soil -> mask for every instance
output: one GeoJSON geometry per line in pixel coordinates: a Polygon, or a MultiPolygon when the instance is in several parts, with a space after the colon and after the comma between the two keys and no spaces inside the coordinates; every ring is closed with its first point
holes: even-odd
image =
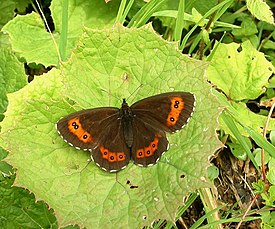
{"type": "MultiPolygon", "coordinates": [[[[219,177],[214,182],[216,190],[214,190],[217,194],[217,206],[223,205],[227,207],[220,210],[220,218],[225,218],[242,217],[247,208],[250,204],[254,196],[252,189],[252,183],[257,181],[259,179],[256,171],[252,164],[249,160],[243,161],[239,160],[231,154],[231,153],[228,149],[224,148],[217,156],[212,162],[220,171],[219,177]]],[[[201,200],[198,197],[196,200],[182,216],[180,220],[178,220],[177,225],[178,228],[188,228],[201,217],[205,214],[201,200]]],[[[261,220],[254,220],[256,221],[243,222],[240,228],[243,229],[261,229],[261,220]]],[[[222,224],[223,228],[236,228],[238,222],[236,223],[232,223],[222,224]]],[[[259,197],[251,209],[259,209],[262,205],[259,197]]],[[[207,221],[203,224],[206,225],[207,221]]]]}

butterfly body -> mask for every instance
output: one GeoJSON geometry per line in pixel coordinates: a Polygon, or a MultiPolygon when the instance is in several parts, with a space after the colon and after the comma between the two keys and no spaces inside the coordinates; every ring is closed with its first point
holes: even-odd
{"type": "Polygon", "coordinates": [[[171,133],[178,131],[187,124],[193,112],[195,104],[195,96],[187,92],[169,92],[146,98],[135,103],[130,107],[124,98],[121,108],[111,107],[106,107],[83,110],[72,114],[58,121],[57,126],[58,131],[65,141],[78,149],[89,150],[91,153],[91,157],[95,162],[99,166],[106,171],[113,172],[123,169],[132,160],[137,164],[141,166],[149,166],[155,164],[167,149],[169,145],[166,136],[166,132],[171,133]]]}
{"type": "Polygon", "coordinates": [[[124,138],[126,145],[127,143],[128,148],[131,148],[133,144],[134,137],[133,136],[133,130],[132,121],[133,123],[134,116],[131,109],[126,102],[126,99],[123,99],[122,108],[121,106],[120,113],[120,118],[122,122],[123,128],[124,138]]]}

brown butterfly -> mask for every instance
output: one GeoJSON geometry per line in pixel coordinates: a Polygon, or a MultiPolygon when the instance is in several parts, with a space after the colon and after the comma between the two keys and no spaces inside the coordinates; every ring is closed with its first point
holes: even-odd
{"type": "Polygon", "coordinates": [[[78,149],[87,150],[91,151],[91,157],[97,165],[106,171],[115,172],[120,170],[126,167],[130,160],[133,160],[135,164],[142,166],[149,166],[154,164],[159,160],[161,156],[168,148],[169,144],[166,136],[166,132],[173,133],[184,127],[190,119],[194,110],[196,100],[194,94],[187,92],[168,92],[143,99],[129,106],[124,98],[121,108],[111,107],[105,107],[83,110],[72,114],[59,120],[56,125],[58,132],[66,142],[78,149]]]}

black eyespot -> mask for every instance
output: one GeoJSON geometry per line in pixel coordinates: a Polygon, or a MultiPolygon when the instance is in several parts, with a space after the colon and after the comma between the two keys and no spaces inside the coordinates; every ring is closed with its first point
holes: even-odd
{"type": "Polygon", "coordinates": [[[114,156],[110,156],[110,160],[114,160],[114,156]]]}
{"type": "Polygon", "coordinates": [[[149,149],[146,153],[149,155],[150,155],[150,151],[149,149]]]}
{"type": "Polygon", "coordinates": [[[80,127],[78,125],[74,125],[74,129],[78,129],[80,127]]]}
{"type": "Polygon", "coordinates": [[[139,153],[138,151],[138,155],[141,156],[143,156],[141,155],[143,154],[141,150],[139,153]]]}
{"type": "Polygon", "coordinates": [[[87,139],[89,137],[86,135],[87,134],[83,135],[83,139],[87,139]]]}
{"type": "Polygon", "coordinates": [[[76,124],[76,122],[74,122],[73,121],[72,126],[75,126],[76,124]]]}
{"type": "Polygon", "coordinates": [[[106,151],[104,151],[104,155],[107,155],[109,153],[106,151]]]}
{"type": "Polygon", "coordinates": [[[180,102],[176,100],[175,103],[177,106],[180,102]]]}
{"type": "Polygon", "coordinates": [[[170,119],[171,122],[174,122],[175,120],[172,116],[170,119]]]}
{"type": "Polygon", "coordinates": [[[154,149],[156,145],[154,144],[152,144],[152,146],[154,149]]]}
{"type": "Polygon", "coordinates": [[[174,108],[178,108],[179,107],[177,103],[176,105],[175,103],[174,108]]]}
{"type": "Polygon", "coordinates": [[[122,159],[123,157],[123,155],[119,155],[119,158],[122,159]]]}

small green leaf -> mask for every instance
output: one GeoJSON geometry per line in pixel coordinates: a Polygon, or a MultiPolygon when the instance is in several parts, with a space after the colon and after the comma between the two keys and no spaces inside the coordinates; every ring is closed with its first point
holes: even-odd
{"type": "Polygon", "coordinates": [[[208,178],[212,181],[218,177],[219,175],[219,169],[215,166],[213,165],[209,167],[208,170],[208,178]]]}
{"type": "Polygon", "coordinates": [[[202,15],[194,8],[192,8],[192,21],[196,23],[196,25],[199,21],[201,23],[197,24],[201,27],[205,25],[205,22],[200,19],[202,19],[202,15]]]}
{"type": "MultiPolygon", "coordinates": [[[[230,148],[231,151],[234,156],[241,160],[246,160],[247,156],[247,154],[244,149],[242,145],[237,142],[237,141],[233,139],[235,138],[232,138],[232,143],[228,142],[227,144],[230,148]]],[[[244,141],[246,141],[246,143],[250,148],[251,150],[251,143],[249,139],[245,137],[243,137],[244,141]]]]}
{"type": "Polygon", "coordinates": [[[275,185],[275,168],[273,167],[271,168],[270,168],[267,174],[267,177],[270,183],[274,185],[275,185]]]}
{"type": "Polygon", "coordinates": [[[211,42],[209,37],[209,33],[204,29],[202,29],[201,33],[202,31],[202,37],[205,44],[209,45],[211,42]]]}
{"type": "MultiPolygon", "coordinates": [[[[265,205],[269,207],[275,207],[275,186],[273,185],[271,186],[270,187],[267,193],[262,193],[261,195],[264,201],[265,201],[265,205]]],[[[274,220],[273,223],[275,222],[274,220]]]]}
{"type": "Polygon", "coordinates": [[[269,137],[272,144],[275,146],[275,130],[272,130],[270,133],[269,137]]]}
{"type": "MultiPolygon", "coordinates": [[[[255,154],[255,159],[257,163],[258,166],[261,167],[262,162],[261,164],[262,159],[261,154],[262,149],[260,148],[256,148],[253,152],[254,156],[255,154]]],[[[264,156],[264,165],[266,165],[269,161],[271,157],[270,156],[267,152],[264,156]]]]}
{"type": "Polygon", "coordinates": [[[241,28],[237,28],[232,30],[232,34],[238,38],[249,37],[258,33],[258,30],[256,25],[252,18],[247,16],[248,17],[241,18],[243,19],[241,24],[241,28]]]}
{"type": "Polygon", "coordinates": [[[274,24],[274,17],[272,12],[269,6],[265,1],[261,0],[246,0],[248,10],[250,11],[253,16],[254,16],[259,20],[264,21],[271,24],[274,24]]]}
{"type": "Polygon", "coordinates": [[[264,90],[263,87],[268,85],[268,80],[271,75],[274,71],[274,66],[269,62],[265,58],[263,53],[259,52],[251,45],[249,41],[245,41],[241,46],[237,44],[219,44],[217,49],[207,70],[207,74],[210,81],[215,84],[227,94],[227,96],[234,100],[253,99],[257,98],[258,96],[262,94],[264,90]]]}
{"type": "Polygon", "coordinates": [[[275,50],[275,42],[270,40],[266,41],[263,45],[263,48],[266,49],[268,49],[275,50]]]}
{"type": "Polygon", "coordinates": [[[258,180],[258,182],[256,182],[252,183],[253,188],[255,189],[254,192],[255,194],[259,194],[264,192],[264,182],[262,180],[258,180]]]}
{"type": "Polygon", "coordinates": [[[264,211],[260,213],[262,222],[261,227],[261,228],[266,229],[274,229],[275,225],[275,212],[273,211],[264,211]]]}

